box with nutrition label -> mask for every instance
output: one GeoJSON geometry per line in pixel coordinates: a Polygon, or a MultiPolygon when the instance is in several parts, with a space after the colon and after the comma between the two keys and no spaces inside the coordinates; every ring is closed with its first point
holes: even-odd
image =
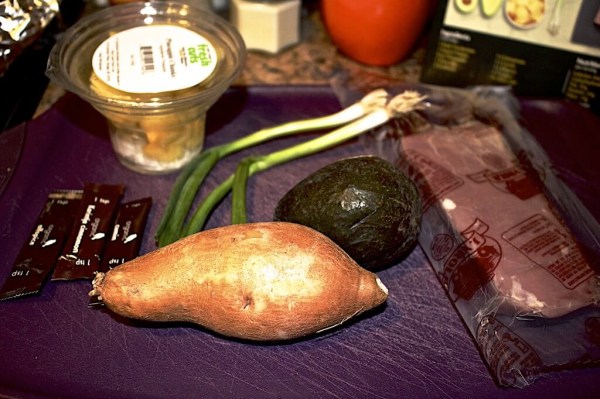
{"type": "Polygon", "coordinates": [[[107,119],[111,141],[117,157],[123,165],[138,172],[150,174],[163,174],[179,170],[203,149],[206,113],[241,72],[245,58],[245,48],[242,38],[232,25],[206,8],[196,8],[182,3],[162,1],[158,2],[137,2],[109,7],[85,17],[68,30],[52,50],[48,63],[47,74],[55,82],[86,100],[107,119]]]}
{"type": "Polygon", "coordinates": [[[427,48],[422,77],[422,82],[457,87],[464,87],[482,84],[512,86],[516,94],[526,96],[544,96],[562,98],[574,101],[600,115],[600,10],[600,0],[440,0],[434,20],[431,37],[427,48]]]}

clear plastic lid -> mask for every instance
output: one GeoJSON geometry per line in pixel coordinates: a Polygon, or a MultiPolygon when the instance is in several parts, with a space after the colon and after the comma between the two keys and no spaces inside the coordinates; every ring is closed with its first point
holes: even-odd
{"type": "Polygon", "coordinates": [[[181,106],[205,103],[208,107],[224,92],[239,75],[244,65],[246,50],[243,40],[235,28],[227,21],[207,9],[195,8],[183,3],[164,1],[138,2],[109,7],[83,18],[67,31],[51,52],[47,68],[47,75],[58,84],[88,101],[96,107],[122,107],[126,109],[157,109],[174,105],[181,106]],[[163,70],[163,75],[149,74],[144,78],[139,68],[152,68],[163,70]],[[148,62],[148,51],[154,51],[153,61],[148,62]],[[186,67],[185,71],[174,71],[178,65],[186,67]],[[124,48],[127,44],[130,48],[127,53],[124,48]],[[101,65],[110,69],[101,71],[101,65]],[[118,58],[111,61],[107,57],[118,58]],[[206,56],[211,59],[206,63],[206,56]]]}

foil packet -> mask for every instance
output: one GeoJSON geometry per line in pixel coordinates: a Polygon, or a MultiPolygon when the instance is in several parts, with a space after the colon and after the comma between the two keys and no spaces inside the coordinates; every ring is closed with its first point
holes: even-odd
{"type": "Polygon", "coordinates": [[[0,77],[5,73],[9,66],[22,52],[27,47],[35,41],[42,33],[45,28],[59,12],[59,0],[0,0],[0,77]]]}
{"type": "Polygon", "coordinates": [[[146,224],[152,203],[152,197],[147,197],[120,205],[117,212],[110,237],[107,242],[101,257],[101,263],[98,271],[105,272],[133,259],[138,256],[142,243],[146,224]]]}
{"type": "Polygon", "coordinates": [[[83,194],[76,215],[76,219],[53,272],[51,279],[55,281],[60,280],[65,281],[83,279],[93,279],[101,264],[101,257],[107,243],[110,239],[115,216],[125,189],[124,185],[115,185],[88,183],[84,187],[83,194]]]}
{"type": "MultiPolygon", "coordinates": [[[[104,248],[101,258],[101,262],[98,271],[105,273],[112,269],[137,257],[141,247],[147,221],[152,204],[152,197],[147,197],[119,205],[110,237],[104,248]]],[[[104,306],[103,302],[99,299],[97,295],[90,295],[89,306],[104,306]]]]}
{"type": "Polygon", "coordinates": [[[28,238],[22,247],[7,279],[0,290],[0,300],[10,299],[39,293],[56,263],[58,257],[67,239],[83,194],[82,190],[54,190],[49,195],[28,238]]]}

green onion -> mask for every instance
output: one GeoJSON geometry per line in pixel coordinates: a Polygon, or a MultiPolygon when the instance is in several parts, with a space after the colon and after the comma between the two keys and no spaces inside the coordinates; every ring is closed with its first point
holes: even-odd
{"type": "Polygon", "coordinates": [[[180,173],[175,183],[166,206],[155,236],[158,245],[163,246],[175,241],[180,236],[180,230],[200,186],[210,171],[219,160],[219,155],[217,151],[210,149],[203,152],[180,173]]]}
{"type": "Polygon", "coordinates": [[[210,213],[217,204],[232,190],[232,224],[246,223],[246,190],[248,178],[254,174],[280,164],[325,150],[342,143],[387,122],[393,118],[416,109],[420,106],[425,97],[414,91],[405,91],[391,100],[386,106],[376,109],[359,119],[327,134],[303,143],[292,146],[266,155],[246,158],[241,161],[236,171],[207,196],[197,209],[183,230],[183,236],[189,235],[202,230],[210,213]]]}
{"type": "Polygon", "coordinates": [[[246,196],[247,181],[250,175],[250,169],[255,162],[256,158],[252,157],[247,157],[239,163],[233,176],[232,186],[239,188],[233,192],[232,204],[237,204],[237,206],[232,206],[232,220],[236,224],[246,223],[246,204],[245,200],[246,196]]]}
{"type": "Polygon", "coordinates": [[[173,187],[155,235],[157,245],[161,247],[177,240],[181,235],[181,229],[201,185],[208,174],[219,160],[233,153],[258,144],[281,137],[297,133],[330,128],[343,125],[362,117],[375,109],[383,107],[389,98],[386,90],[378,89],[369,93],[358,102],[336,113],[325,116],[286,123],[273,127],[262,129],[249,135],[228,143],[213,147],[205,150],[180,173],[173,187]]]}

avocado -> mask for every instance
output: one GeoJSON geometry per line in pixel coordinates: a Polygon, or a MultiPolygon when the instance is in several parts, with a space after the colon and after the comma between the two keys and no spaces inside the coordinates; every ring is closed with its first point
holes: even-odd
{"type": "Polygon", "coordinates": [[[503,1],[501,0],[482,0],[482,11],[484,15],[485,16],[489,18],[493,17],[498,11],[499,10],[501,6],[503,1]]]}
{"type": "Polygon", "coordinates": [[[274,220],[298,223],[311,227],[332,239],[364,268],[372,270],[393,265],[408,255],[416,244],[421,225],[422,213],[422,205],[420,196],[415,184],[400,170],[384,159],[374,156],[358,156],[340,160],[326,166],[310,175],[296,185],[279,200],[274,213],[274,220]]]}
{"type": "Polygon", "coordinates": [[[478,0],[455,0],[455,5],[458,10],[459,11],[466,14],[472,12],[477,8],[478,0]]]}

